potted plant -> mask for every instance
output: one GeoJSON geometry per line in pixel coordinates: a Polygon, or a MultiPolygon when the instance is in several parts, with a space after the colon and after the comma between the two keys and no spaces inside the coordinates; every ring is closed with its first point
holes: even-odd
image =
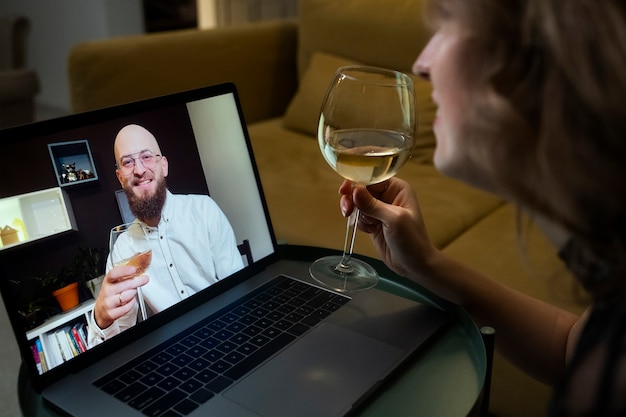
{"type": "Polygon", "coordinates": [[[59,312],[50,305],[45,298],[41,298],[22,303],[18,308],[18,312],[24,325],[25,330],[30,330],[45,322],[50,317],[59,312]]]}
{"type": "Polygon", "coordinates": [[[58,313],[58,308],[51,299],[47,290],[43,288],[40,278],[34,277],[23,277],[18,280],[10,280],[9,283],[12,289],[13,298],[17,306],[17,310],[22,321],[25,330],[27,331],[36,327],[43,323],[50,317],[58,313]]]}
{"type": "Polygon", "coordinates": [[[96,298],[104,276],[106,257],[106,252],[102,249],[98,249],[92,248],[86,245],[80,245],[77,252],[70,263],[61,268],[60,272],[54,273],[47,272],[41,279],[43,286],[50,290],[60,304],[63,311],[73,308],[79,303],[79,289],[78,284],[83,283],[91,292],[94,298],[96,298]]]}
{"type": "Polygon", "coordinates": [[[70,266],[71,271],[77,280],[85,283],[85,285],[90,291],[95,300],[101,287],[104,277],[107,252],[103,249],[99,248],[93,248],[86,245],[81,245],[70,266]]]}
{"type": "Polygon", "coordinates": [[[52,291],[52,294],[56,299],[63,311],[66,311],[73,308],[79,304],[78,280],[72,275],[68,267],[63,267],[58,273],[49,272],[45,273],[41,280],[42,285],[49,290],[52,291]]]}

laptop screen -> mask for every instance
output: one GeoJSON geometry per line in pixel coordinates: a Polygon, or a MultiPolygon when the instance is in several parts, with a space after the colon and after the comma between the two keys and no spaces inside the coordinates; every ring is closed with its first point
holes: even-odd
{"type": "MultiPolygon", "coordinates": [[[[146,332],[188,309],[185,307],[227,287],[229,279],[241,280],[276,256],[276,245],[235,88],[230,83],[0,131],[0,147],[3,161],[0,165],[0,227],[2,231],[2,245],[0,249],[0,273],[2,294],[25,363],[29,368],[36,388],[61,377],[75,367],[110,352],[132,338],[133,332],[146,332]],[[247,250],[241,249],[243,269],[229,277],[217,276],[218,284],[190,290],[191,296],[166,308],[158,307],[143,321],[138,320],[115,336],[105,338],[98,344],[90,343],[88,335],[96,296],[85,285],[81,285],[78,305],[65,312],[52,296],[51,277],[74,275],[80,280],[86,280],[85,272],[76,266],[77,255],[86,251],[108,254],[110,229],[133,220],[134,214],[117,177],[113,145],[116,135],[122,128],[131,124],[141,126],[154,135],[168,163],[167,190],[173,194],[209,195],[223,213],[239,248],[249,245],[247,250]]],[[[182,246],[197,247],[203,243],[187,241],[182,246]]]]}

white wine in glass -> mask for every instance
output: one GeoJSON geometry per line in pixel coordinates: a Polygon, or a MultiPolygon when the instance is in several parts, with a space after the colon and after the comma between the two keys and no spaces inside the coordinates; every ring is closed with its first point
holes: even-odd
{"type": "MultiPolygon", "coordinates": [[[[143,275],[150,266],[152,257],[152,251],[147,234],[142,224],[138,222],[133,222],[119,225],[112,228],[110,232],[110,239],[109,244],[111,260],[113,266],[127,265],[136,266],[136,271],[133,277],[143,275]]],[[[140,308],[141,320],[145,320],[147,317],[144,298],[143,297],[141,287],[137,287],[137,300],[140,308]]]]}
{"type": "MultiPolygon", "coordinates": [[[[410,157],[414,146],[415,118],[414,89],[412,79],[407,75],[397,71],[373,67],[356,65],[339,68],[326,93],[322,106],[318,129],[318,140],[321,151],[328,164],[341,176],[357,184],[366,186],[384,181],[394,176],[410,157]]],[[[375,269],[365,262],[352,257],[359,216],[357,208],[348,220],[343,255],[325,257],[317,260],[310,266],[310,274],[317,281],[334,290],[347,293],[369,289],[378,283],[378,275],[375,269]]]]}

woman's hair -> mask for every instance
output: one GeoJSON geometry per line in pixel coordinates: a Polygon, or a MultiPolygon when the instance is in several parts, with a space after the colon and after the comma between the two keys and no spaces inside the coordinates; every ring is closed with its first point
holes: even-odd
{"type": "Polygon", "coordinates": [[[626,256],[626,2],[619,0],[430,0],[428,10],[431,23],[452,18],[469,32],[472,52],[478,55],[471,61],[481,63],[466,71],[479,93],[473,94],[468,116],[473,151],[478,153],[501,187],[522,205],[542,214],[564,227],[576,241],[583,272],[588,272],[590,265],[611,275],[591,278],[586,284],[592,292],[604,293],[608,281],[612,281],[610,288],[624,287],[626,256]]]}
{"type": "Polygon", "coordinates": [[[466,131],[467,151],[484,163],[499,187],[520,205],[539,213],[565,228],[573,238],[560,252],[571,270],[595,298],[594,307],[563,381],[556,389],[551,411],[555,416],[585,409],[592,415],[623,415],[626,411],[626,401],[622,395],[625,385],[620,374],[626,364],[626,2],[622,0],[429,0],[430,22],[452,19],[468,32],[468,49],[475,55],[465,72],[471,82],[466,131]],[[591,394],[591,403],[585,403],[572,387],[582,382],[591,394]],[[584,369],[595,369],[591,377],[584,369]],[[604,353],[598,361],[598,352],[604,353]]]}

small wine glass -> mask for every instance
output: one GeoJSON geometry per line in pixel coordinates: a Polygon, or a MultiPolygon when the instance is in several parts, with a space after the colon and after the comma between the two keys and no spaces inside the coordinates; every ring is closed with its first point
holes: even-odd
{"type": "MultiPolygon", "coordinates": [[[[411,156],[414,144],[415,120],[414,88],[412,79],[406,74],[392,70],[367,66],[357,65],[339,68],[328,88],[322,105],[318,129],[318,142],[325,161],[343,177],[360,185],[370,185],[390,179],[411,156]]],[[[359,212],[357,208],[348,219],[343,256],[328,256],[317,260],[310,266],[310,274],[318,282],[337,291],[348,293],[369,289],[378,283],[378,272],[366,262],[352,257],[359,216],[359,212]]]]}
{"type": "MultiPolygon", "coordinates": [[[[136,267],[136,272],[132,277],[139,276],[145,273],[150,265],[152,257],[152,251],[148,236],[142,224],[138,222],[120,224],[112,228],[110,233],[109,247],[112,266],[131,265],[136,267]]],[[[145,320],[147,317],[144,299],[142,295],[142,290],[139,286],[137,289],[137,297],[140,309],[141,320],[145,320]]]]}

